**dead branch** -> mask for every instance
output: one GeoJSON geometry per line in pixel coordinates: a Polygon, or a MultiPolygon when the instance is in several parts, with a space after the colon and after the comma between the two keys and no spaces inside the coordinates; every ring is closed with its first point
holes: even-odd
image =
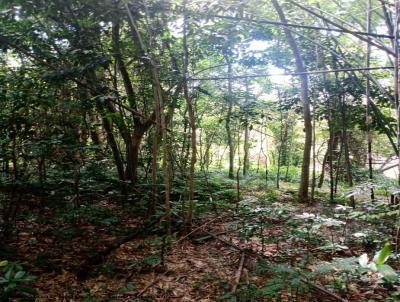
{"type": "Polygon", "coordinates": [[[236,293],[238,284],[239,284],[243,269],[245,257],[246,254],[243,251],[241,254],[240,263],[239,261],[239,266],[236,273],[234,283],[231,290],[234,295],[236,293]]]}
{"type": "Polygon", "coordinates": [[[145,234],[146,234],[147,230],[152,229],[153,226],[156,225],[157,221],[155,222],[146,222],[136,228],[132,230],[130,234],[111,243],[107,245],[105,249],[93,253],[93,251],[89,254],[93,254],[92,256],[88,257],[80,267],[76,275],[77,275],[78,279],[83,280],[87,277],[92,267],[101,264],[108,255],[113,251],[117,249],[122,245],[145,234]]]}
{"type": "MultiPolygon", "coordinates": [[[[221,238],[207,231],[204,231],[207,233],[211,236],[220,241],[242,252],[242,253],[246,253],[251,254],[255,256],[259,259],[266,259],[266,256],[262,255],[255,251],[241,248],[232,243],[221,238]]],[[[301,281],[314,289],[322,292],[341,302],[348,302],[347,300],[340,297],[334,293],[333,293],[321,286],[315,284],[311,282],[304,278],[301,278],[301,281]]]]}
{"type": "MultiPolygon", "coordinates": [[[[187,234],[179,239],[175,242],[175,245],[181,242],[190,236],[190,235],[203,228],[207,225],[223,217],[219,216],[206,222],[198,227],[197,227],[187,234]]],[[[168,270],[163,273],[164,274],[159,275],[151,282],[142,289],[136,296],[136,298],[139,298],[140,297],[148,290],[153,286],[155,285],[157,281],[161,279],[162,277],[167,275],[170,271],[171,270],[168,270]]],[[[170,254],[172,250],[171,248],[171,251],[167,254],[170,254]]]]}

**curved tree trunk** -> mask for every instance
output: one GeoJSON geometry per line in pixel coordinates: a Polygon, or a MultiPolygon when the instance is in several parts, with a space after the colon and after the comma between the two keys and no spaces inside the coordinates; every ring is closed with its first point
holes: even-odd
{"type": "MultiPolygon", "coordinates": [[[[302,103],[303,109],[305,139],[302,168],[301,175],[301,180],[299,190],[299,201],[308,201],[309,199],[308,189],[309,189],[309,173],[310,160],[312,141],[312,127],[310,110],[310,106],[308,96],[308,79],[306,74],[304,74],[306,68],[304,64],[299,50],[295,40],[293,37],[291,32],[286,28],[284,28],[284,31],[291,49],[295,58],[296,66],[296,71],[300,73],[304,73],[300,76],[301,84],[301,93],[300,98],[302,103]]],[[[276,0],[272,0],[272,3],[279,16],[280,21],[284,23],[288,23],[287,22],[285,15],[281,7],[276,0]]]]}

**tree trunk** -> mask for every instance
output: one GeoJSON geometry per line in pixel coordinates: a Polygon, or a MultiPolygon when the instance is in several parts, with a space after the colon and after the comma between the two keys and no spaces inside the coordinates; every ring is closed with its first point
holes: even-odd
{"type": "Polygon", "coordinates": [[[316,107],[314,102],[312,119],[313,125],[313,130],[312,149],[313,154],[312,167],[313,165],[312,172],[312,178],[311,197],[311,201],[313,202],[315,201],[315,197],[316,179],[316,142],[315,123],[316,118],[315,116],[316,112],[315,111],[316,107]]]}
{"type": "Polygon", "coordinates": [[[321,173],[319,179],[318,188],[322,188],[323,183],[324,181],[325,173],[325,169],[328,157],[329,151],[329,139],[328,142],[328,148],[324,156],[321,168],[321,173]]]}
{"type": "Polygon", "coordinates": [[[157,126],[160,130],[162,135],[163,161],[164,182],[165,190],[165,225],[165,230],[167,235],[171,235],[172,231],[171,218],[171,206],[170,202],[171,184],[171,170],[170,166],[171,162],[167,129],[166,124],[166,119],[164,111],[164,95],[160,81],[159,72],[157,65],[153,60],[150,53],[148,53],[147,48],[144,43],[140,32],[131,12],[128,4],[125,4],[125,8],[127,13],[135,42],[139,45],[142,56],[146,57],[146,63],[151,73],[155,112],[156,122],[157,126]]]}
{"type": "Polygon", "coordinates": [[[281,125],[280,130],[280,143],[278,151],[277,169],[276,184],[276,188],[279,189],[280,183],[280,170],[281,162],[283,139],[283,116],[281,111],[280,114],[281,125]]]}
{"type": "Polygon", "coordinates": [[[124,181],[125,181],[124,165],[123,162],[118,145],[114,136],[114,134],[112,130],[112,126],[111,122],[106,118],[108,117],[103,117],[102,120],[103,122],[103,126],[106,132],[106,135],[108,143],[112,151],[112,152],[116,166],[118,172],[119,180],[124,181]]]}
{"type": "MultiPolygon", "coordinates": [[[[130,181],[134,185],[137,183],[140,145],[144,135],[152,125],[153,114],[149,119],[143,122],[135,113],[132,117],[135,127],[132,135],[130,134],[126,128],[121,131],[125,141],[126,147],[127,164],[125,174],[126,179],[130,181]]],[[[130,77],[123,60],[120,48],[120,19],[117,8],[117,2],[114,1],[114,10],[112,18],[112,44],[114,57],[121,75],[129,104],[132,109],[136,111],[137,110],[134,90],[132,84],[130,77]]]]}
{"type": "MultiPolygon", "coordinates": [[[[299,201],[309,201],[308,188],[309,190],[309,174],[310,160],[312,140],[312,126],[311,121],[310,106],[308,96],[308,80],[307,75],[303,72],[306,72],[306,68],[304,64],[299,50],[295,40],[293,37],[291,32],[286,28],[284,28],[284,31],[295,58],[296,66],[296,71],[303,74],[300,76],[301,84],[301,92],[300,97],[303,109],[305,139],[303,155],[303,159],[301,175],[301,180],[299,190],[299,201]]],[[[279,16],[280,21],[284,23],[288,23],[281,7],[276,0],[272,0],[272,3],[276,10],[279,16]]]]}
{"type": "Polygon", "coordinates": [[[229,177],[230,179],[234,179],[234,152],[235,154],[233,140],[231,130],[231,122],[233,105],[232,92],[232,65],[229,57],[227,53],[225,53],[224,55],[227,63],[228,73],[228,91],[227,100],[228,106],[225,126],[226,128],[227,136],[227,140],[229,151],[229,177]]]}
{"type": "MultiPolygon", "coordinates": [[[[347,131],[346,112],[346,105],[344,99],[344,97],[342,97],[342,102],[341,106],[342,114],[342,141],[344,149],[344,154],[346,163],[347,179],[348,184],[351,188],[353,186],[353,182],[352,169],[350,158],[348,143],[347,131]]],[[[355,205],[355,201],[354,196],[351,196],[349,200],[349,206],[353,207],[354,209],[355,205]]]]}
{"type": "Polygon", "coordinates": [[[95,124],[97,123],[97,117],[93,113],[89,111],[88,113],[89,129],[90,137],[94,145],[101,146],[102,142],[101,135],[99,131],[99,129],[97,125],[91,125],[92,123],[95,124]]]}
{"type": "MultiPolygon", "coordinates": [[[[372,133],[371,129],[372,117],[370,114],[371,103],[370,88],[370,81],[368,77],[366,80],[366,97],[367,101],[366,112],[366,117],[367,139],[367,151],[368,171],[369,181],[372,182],[373,180],[372,151],[372,133]]],[[[372,1],[368,0],[367,17],[367,32],[371,32],[371,15],[372,1]]],[[[371,45],[367,42],[366,63],[366,67],[369,67],[370,65],[371,45]]],[[[371,200],[374,201],[374,191],[371,186],[370,194],[371,200]]],[[[370,40],[370,38],[367,39],[370,40]]]]}
{"type": "Polygon", "coordinates": [[[249,151],[250,147],[249,142],[249,134],[250,130],[249,129],[248,120],[246,120],[244,138],[244,148],[243,167],[243,176],[247,176],[250,164],[249,159],[249,151]]]}
{"type": "Polygon", "coordinates": [[[193,100],[189,94],[189,89],[187,79],[188,75],[189,55],[189,51],[187,43],[188,18],[186,10],[186,1],[184,1],[184,6],[185,14],[184,12],[183,35],[183,40],[184,60],[183,73],[184,80],[183,87],[184,95],[187,105],[189,116],[189,121],[191,132],[191,155],[189,173],[187,181],[188,191],[188,199],[189,205],[186,220],[186,224],[190,229],[192,225],[193,210],[194,194],[194,177],[197,151],[196,144],[196,130],[195,111],[194,104],[193,100]]]}
{"type": "Polygon", "coordinates": [[[268,167],[269,169],[268,162],[268,140],[267,129],[265,129],[266,134],[265,135],[265,175],[266,187],[268,187],[268,180],[269,172],[268,167]]]}
{"type": "Polygon", "coordinates": [[[138,179],[139,154],[140,148],[141,143],[145,133],[151,127],[149,126],[153,123],[149,123],[149,125],[145,124],[142,124],[134,129],[133,134],[130,138],[129,143],[127,146],[127,158],[126,177],[132,184],[136,184],[138,179]]]}

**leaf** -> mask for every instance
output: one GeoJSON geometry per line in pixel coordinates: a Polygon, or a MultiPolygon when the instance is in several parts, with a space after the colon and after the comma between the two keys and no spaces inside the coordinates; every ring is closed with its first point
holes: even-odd
{"type": "Polygon", "coordinates": [[[16,288],[17,284],[15,282],[11,282],[13,283],[9,283],[5,288],[6,293],[8,290],[8,292],[11,291],[16,288]]]}
{"type": "Polygon", "coordinates": [[[135,286],[130,282],[129,281],[126,285],[126,288],[129,290],[134,290],[135,288],[135,286]]]}
{"type": "Polygon", "coordinates": [[[395,270],[390,266],[386,264],[382,264],[377,266],[378,272],[382,274],[384,278],[385,279],[390,282],[393,282],[397,280],[397,274],[395,270]]]}
{"type": "Polygon", "coordinates": [[[33,275],[29,275],[25,277],[24,280],[28,282],[30,282],[38,278],[36,277],[38,276],[33,275]]]}
{"type": "Polygon", "coordinates": [[[359,257],[358,262],[359,263],[361,267],[366,268],[368,267],[368,255],[365,253],[363,254],[359,257]]]}
{"type": "Polygon", "coordinates": [[[224,295],[217,297],[217,300],[224,300],[232,298],[232,293],[230,292],[225,293],[224,295]]]}
{"type": "Polygon", "coordinates": [[[385,263],[389,257],[392,251],[392,247],[390,243],[386,243],[382,249],[376,253],[373,260],[377,265],[381,265],[385,263]]]}
{"type": "Polygon", "coordinates": [[[11,278],[12,270],[11,269],[7,271],[4,276],[5,279],[10,280],[11,278]]]}
{"type": "Polygon", "coordinates": [[[368,264],[368,267],[371,271],[376,272],[377,272],[378,269],[376,263],[374,262],[372,262],[368,264]]]}
{"type": "Polygon", "coordinates": [[[6,260],[2,260],[4,261],[0,261],[0,267],[3,267],[8,265],[8,261],[6,260]]]}
{"type": "Polygon", "coordinates": [[[25,272],[23,271],[19,271],[15,274],[14,278],[17,279],[21,279],[25,274],[25,272]]]}

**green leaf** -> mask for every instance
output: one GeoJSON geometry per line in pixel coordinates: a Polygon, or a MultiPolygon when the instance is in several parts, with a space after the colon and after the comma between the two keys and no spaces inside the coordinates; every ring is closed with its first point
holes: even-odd
{"type": "Polygon", "coordinates": [[[30,282],[38,278],[36,277],[38,276],[32,275],[27,275],[29,276],[25,276],[24,281],[30,282]]]}
{"type": "Polygon", "coordinates": [[[8,261],[6,260],[2,260],[4,261],[0,261],[0,267],[2,267],[8,265],[8,261]]]}
{"type": "Polygon", "coordinates": [[[126,288],[129,290],[134,290],[135,288],[135,286],[130,282],[129,281],[126,285],[126,288]]]}
{"type": "Polygon", "coordinates": [[[152,255],[150,256],[149,256],[143,259],[143,262],[146,264],[151,265],[155,265],[159,263],[160,263],[161,260],[159,255],[152,255]]]}
{"type": "Polygon", "coordinates": [[[382,249],[376,253],[373,260],[377,265],[381,265],[385,263],[389,257],[392,251],[392,247],[390,243],[386,243],[382,249]]]}
{"type": "Polygon", "coordinates": [[[25,274],[25,272],[23,271],[19,271],[15,274],[14,278],[17,279],[21,279],[25,274]]]}
{"type": "Polygon", "coordinates": [[[232,298],[232,296],[233,296],[231,292],[228,292],[223,295],[218,297],[217,296],[217,300],[224,300],[232,298]]]}
{"type": "Polygon", "coordinates": [[[393,282],[397,280],[397,273],[391,266],[384,264],[377,266],[378,272],[382,274],[384,278],[385,279],[390,282],[393,282]]]}
{"type": "Polygon", "coordinates": [[[5,288],[5,291],[8,292],[14,290],[17,286],[18,285],[14,282],[11,282],[13,283],[9,283],[5,288]]]}
{"type": "Polygon", "coordinates": [[[10,280],[11,278],[12,270],[11,269],[7,271],[4,276],[6,278],[4,279],[10,280]]]}

